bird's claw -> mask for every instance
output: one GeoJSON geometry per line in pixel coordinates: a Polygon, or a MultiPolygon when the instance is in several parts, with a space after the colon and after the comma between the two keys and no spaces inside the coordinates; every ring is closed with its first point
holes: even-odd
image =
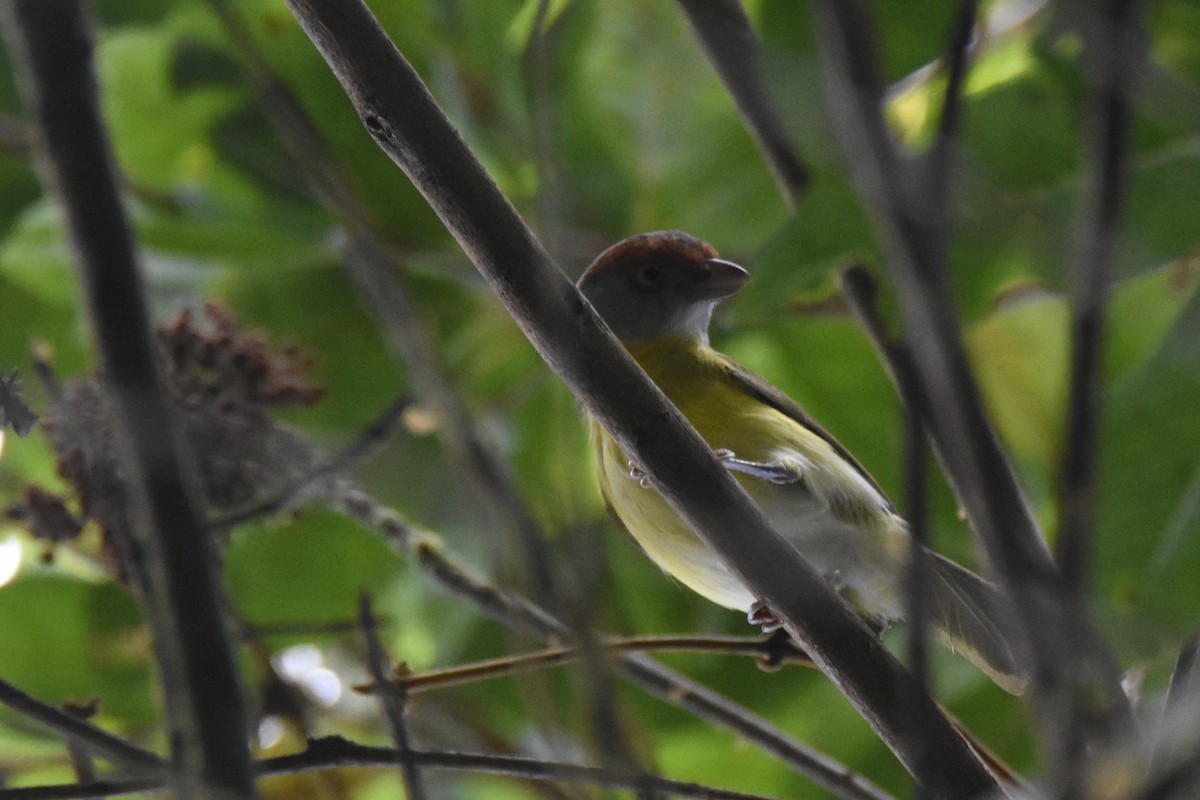
{"type": "Polygon", "coordinates": [[[647,489],[654,488],[653,480],[645,470],[633,460],[629,460],[628,463],[629,476],[633,479],[637,481],[642,488],[647,489]]]}
{"type": "Polygon", "coordinates": [[[747,612],[747,620],[750,624],[760,627],[763,633],[770,633],[784,628],[784,620],[772,609],[761,601],[756,601],[747,612]]]}

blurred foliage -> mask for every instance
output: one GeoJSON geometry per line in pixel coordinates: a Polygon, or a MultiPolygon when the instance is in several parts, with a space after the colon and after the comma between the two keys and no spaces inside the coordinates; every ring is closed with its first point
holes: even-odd
{"type": "MultiPolygon", "coordinates": [[[[535,30],[537,0],[379,0],[371,6],[492,174],[574,277],[604,245],[639,230],[683,228],[748,266],[754,279],[715,321],[714,342],[803,402],[897,495],[900,488],[900,415],[885,376],[861,332],[831,298],[836,268],[863,259],[885,273],[867,213],[848,182],[822,112],[816,50],[808,16],[786,0],[748,0],[776,100],[815,176],[810,191],[790,215],[730,100],[710,70],[678,7],[667,0],[566,0],[550,3],[543,30],[535,30]]],[[[328,400],[288,419],[330,449],[351,440],[409,380],[341,268],[339,223],[320,205],[258,104],[234,44],[203,0],[97,1],[99,86],[157,314],[219,297],[248,323],[314,352],[328,400]]],[[[1200,184],[1200,18],[1194,2],[1171,0],[1151,6],[1152,65],[1138,92],[1120,277],[1107,330],[1101,483],[1094,602],[1124,666],[1146,669],[1149,710],[1200,613],[1200,300],[1195,187],[1200,184]]],[[[967,84],[951,267],[968,350],[1001,435],[1014,454],[1038,516],[1052,534],[1067,385],[1066,269],[1087,162],[1079,36],[1040,5],[1001,0],[983,5],[990,21],[967,84]]],[[[601,626],[625,633],[746,632],[739,616],[713,607],[662,577],[607,520],[591,481],[586,443],[573,399],[544,366],[408,181],[378,150],[281,0],[232,0],[256,48],[301,100],[385,238],[404,253],[407,287],[447,369],[486,439],[506,458],[526,501],[550,534],[563,579],[598,595],[584,598],[601,626]]],[[[532,648],[435,586],[364,530],[326,511],[241,529],[222,556],[232,608],[244,623],[289,627],[258,641],[268,654],[314,642],[343,685],[363,680],[357,637],[314,627],[352,618],[359,592],[373,592],[393,657],[420,667],[443,666],[532,648]]],[[[157,701],[148,641],[134,602],[99,560],[91,535],[43,565],[32,542],[19,573],[0,590],[0,676],[50,702],[100,698],[102,723],[149,743],[157,701]]],[[[59,219],[20,149],[0,153],[0,369],[20,368],[34,408],[45,408],[45,391],[32,381],[30,345],[44,343],[62,375],[86,372],[92,349],[59,219]]],[[[426,746],[575,756],[592,742],[582,680],[563,671],[442,692],[413,709],[417,739],[426,746]]],[[[839,694],[816,673],[794,669],[771,675],[730,657],[673,656],[667,660],[899,794],[911,793],[901,769],[839,694]]],[[[360,473],[378,498],[440,534],[455,552],[498,581],[513,581],[512,548],[468,511],[473,499],[430,432],[414,421],[360,473]]],[[[767,793],[824,796],[756,749],[636,691],[621,690],[622,714],[638,755],[668,776],[767,793]]],[[[919,150],[931,139],[946,82],[937,65],[956,3],[875,3],[895,134],[919,150]]],[[[939,693],[956,714],[1017,768],[1038,767],[1028,712],[954,657],[937,655],[939,693]]],[[[15,782],[70,778],[43,732],[7,713],[0,717],[0,769],[15,782]]],[[[0,467],[0,503],[15,501],[29,482],[58,487],[49,446],[36,435],[7,441],[0,467]]],[[[381,738],[377,708],[345,695],[331,706],[307,701],[316,730],[381,738]]],[[[399,783],[366,770],[318,789],[290,787],[282,796],[395,797],[399,783]]],[[[970,562],[974,550],[945,485],[933,487],[939,548],[970,562]]],[[[439,797],[534,797],[538,791],[508,780],[439,776],[439,797]]],[[[22,115],[5,60],[0,114],[22,115]]],[[[262,684],[267,662],[246,656],[247,681],[262,684]]]]}

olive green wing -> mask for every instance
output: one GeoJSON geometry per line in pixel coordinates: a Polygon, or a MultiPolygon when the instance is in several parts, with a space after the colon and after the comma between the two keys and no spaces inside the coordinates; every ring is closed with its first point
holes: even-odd
{"type": "Polygon", "coordinates": [[[852,466],[885,501],[889,511],[896,513],[895,509],[883,489],[855,457],[840,442],[805,411],[802,406],[778,388],[727,358],[721,356],[723,368],[731,381],[751,397],[765,404],[788,417],[813,433],[830,445],[839,456],[852,466]]]}

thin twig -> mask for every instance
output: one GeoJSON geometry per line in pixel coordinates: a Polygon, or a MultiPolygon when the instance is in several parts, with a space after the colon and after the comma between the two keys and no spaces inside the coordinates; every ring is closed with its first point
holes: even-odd
{"type": "MultiPolygon", "coordinates": [[[[410,751],[413,761],[424,769],[435,769],[618,789],[637,789],[637,784],[627,776],[599,768],[510,756],[433,751],[410,751]]],[[[396,749],[362,745],[337,737],[327,737],[310,742],[309,748],[301,753],[258,761],[258,774],[263,777],[319,771],[344,767],[391,767],[401,762],[406,756],[396,749]]],[[[79,800],[90,797],[108,797],[149,792],[163,787],[163,782],[151,779],[134,779],[7,789],[0,789],[0,800],[79,800]]],[[[773,800],[769,797],[648,775],[648,780],[657,791],[671,796],[699,800],[773,800]]]]}
{"type": "Polygon", "coordinates": [[[1061,475],[1059,529],[1056,554],[1060,571],[1070,593],[1085,593],[1090,578],[1097,483],[1100,371],[1104,320],[1120,242],[1121,217],[1124,201],[1134,86],[1146,56],[1138,25],[1141,3],[1131,0],[1076,5],[1084,36],[1084,57],[1091,88],[1091,172],[1071,269],[1072,302],[1071,307],[1071,375],[1064,457],[1061,475]]]}
{"type": "Polygon", "coordinates": [[[307,491],[323,480],[335,477],[364,460],[386,439],[413,403],[407,394],[402,394],[351,443],[315,468],[290,483],[273,496],[250,507],[226,515],[210,522],[211,529],[220,532],[228,531],[237,526],[254,520],[279,514],[303,500],[307,491]]]}
{"type": "Polygon", "coordinates": [[[678,0],[701,43],[705,54],[733,99],[746,125],[762,153],[789,208],[795,207],[809,183],[809,171],[796,149],[789,131],[772,98],[762,66],[758,40],[740,0],[678,0]]]}
{"type": "Polygon", "coordinates": [[[946,85],[937,134],[928,157],[928,193],[934,207],[932,212],[945,237],[950,225],[950,203],[953,173],[957,154],[957,144],[962,114],[962,91],[968,71],[970,50],[978,11],[978,0],[959,0],[945,59],[946,85]]]}
{"type": "Polygon", "coordinates": [[[372,237],[361,235],[354,238],[346,251],[346,265],[350,276],[401,359],[424,402],[437,416],[439,437],[463,477],[472,496],[485,502],[469,504],[478,512],[485,529],[499,526],[512,531],[521,545],[534,597],[552,606],[558,605],[554,575],[546,545],[548,538],[522,498],[504,463],[480,434],[459,393],[442,367],[432,341],[396,272],[397,257],[372,237]]]}
{"type": "MultiPolygon", "coordinates": [[[[629,455],[646,469],[672,507],[717,551],[761,600],[783,617],[790,632],[910,770],[918,748],[912,735],[910,710],[898,699],[921,690],[863,622],[771,527],[767,519],[676,408],[654,386],[548,256],[441,111],[414,70],[391,43],[367,8],[357,0],[288,0],[290,8],[334,72],[378,145],[405,171],[466,252],[544,359],[629,455]]],[[[940,749],[956,768],[949,770],[958,796],[972,796],[995,789],[995,781],[940,713],[933,708],[932,742],[922,744],[940,749]]]]}
{"type": "Polygon", "coordinates": [[[140,276],[136,249],[125,214],[100,113],[92,61],[92,43],[82,4],[73,0],[21,0],[4,4],[7,31],[22,74],[27,101],[41,131],[48,180],[64,208],[112,405],[119,453],[126,474],[132,531],[142,559],[138,575],[163,683],[173,752],[175,788],[182,797],[254,797],[250,755],[245,736],[247,715],[211,568],[212,539],[208,536],[191,463],[167,396],[140,276]]]}
{"type": "Polygon", "coordinates": [[[1194,673],[1196,662],[1200,654],[1200,634],[1195,634],[1181,647],[1170,680],[1165,705],[1168,710],[1180,704],[1194,692],[1195,677],[1194,673]]]}
{"type": "Polygon", "coordinates": [[[424,800],[426,795],[418,766],[413,758],[406,720],[407,692],[402,684],[392,683],[400,689],[396,691],[382,690],[391,677],[387,655],[379,638],[377,621],[372,611],[369,596],[364,593],[360,600],[360,627],[366,643],[366,659],[374,686],[382,688],[377,693],[385,714],[391,735],[400,757],[399,761],[401,768],[408,800],[424,800]]]}
{"type": "MultiPolygon", "coordinates": [[[[93,757],[90,751],[84,746],[68,738],[67,744],[68,756],[75,773],[77,783],[90,783],[97,780],[97,772],[93,757]]],[[[74,703],[64,703],[63,711],[82,720],[87,720],[96,713],[98,702],[94,701],[88,704],[74,703]]]]}
{"type": "MultiPolygon", "coordinates": [[[[910,397],[906,402],[904,447],[905,517],[910,537],[907,582],[907,597],[908,667],[918,685],[928,693],[931,684],[928,648],[929,643],[930,581],[932,570],[928,545],[927,482],[926,478],[928,457],[924,426],[922,420],[923,413],[919,399],[910,397]]],[[[946,795],[948,787],[942,785],[942,772],[937,752],[928,747],[921,755],[917,772],[918,796],[924,798],[946,795]]],[[[917,701],[914,705],[915,726],[919,736],[929,721],[924,716],[924,705],[917,701]]]]}
{"type": "Polygon", "coordinates": [[[20,690],[8,682],[0,680],[0,702],[25,717],[48,727],[93,754],[109,761],[117,767],[137,773],[145,772],[158,773],[169,766],[166,761],[153,753],[138,747],[124,739],[101,729],[88,721],[43,702],[20,690]]]}
{"type": "MultiPolygon", "coordinates": [[[[536,652],[481,661],[406,675],[393,679],[393,683],[401,685],[410,693],[420,693],[518,673],[527,670],[548,668],[568,663],[580,657],[579,648],[572,646],[550,648],[536,652]]],[[[770,638],[725,636],[645,636],[602,639],[601,646],[607,651],[615,654],[633,652],[647,653],[680,652],[744,656],[749,655],[774,664],[780,663],[778,649],[770,638]]],[[[788,661],[811,666],[811,662],[800,651],[793,649],[788,661]]]]}
{"type": "MultiPolygon", "coordinates": [[[[1173,735],[1174,730],[1179,726],[1179,719],[1191,716],[1187,713],[1200,706],[1200,695],[1197,691],[1195,670],[1197,659],[1200,654],[1200,634],[1195,634],[1180,648],[1169,683],[1159,728],[1163,730],[1151,755],[1149,771],[1152,775],[1161,771],[1164,765],[1170,766],[1180,759],[1182,755],[1177,736],[1173,735]]],[[[1187,728],[1192,729],[1189,718],[1187,728]]]]}

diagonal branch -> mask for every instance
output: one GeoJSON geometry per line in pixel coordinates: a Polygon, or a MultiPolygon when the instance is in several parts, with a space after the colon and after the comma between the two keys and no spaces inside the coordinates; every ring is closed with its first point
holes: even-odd
{"type": "Polygon", "coordinates": [[[794,208],[808,185],[810,178],[808,169],[797,152],[788,129],[771,97],[762,66],[757,38],[740,0],[678,0],[702,45],[704,52],[732,97],[749,130],[759,147],[788,206],[794,208]]]}
{"type": "Polygon", "coordinates": [[[0,680],[0,702],[23,716],[36,721],[54,730],[66,739],[88,753],[102,757],[118,767],[136,773],[159,773],[169,766],[166,761],[153,753],[142,749],[121,738],[99,728],[86,720],[43,702],[20,690],[6,681],[0,680]]]}
{"type": "Polygon", "coordinates": [[[153,635],[170,722],[175,790],[183,797],[254,797],[250,756],[246,741],[246,713],[213,575],[211,545],[186,452],[167,397],[142,286],[135,246],[123,209],[114,167],[99,109],[90,38],[83,4],[74,0],[24,0],[3,5],[7,31],[24,78],[27,101],[41,131],[46,175],[63,207],[97,341],[125,476],[134,547],[139,549],[138,581],[153,635]]]}
{"type": "Polygon", "coordinates": [[[504,465],[477,430],[466,407],[438,359],[437,354],[397,275],[403,266],[396,252],[378,235],[376,223],[349,176],[335,158],[301,103],[258,51],[241,18],[227,0],[208,0],[208,4],[224,27],[272,125],[317,196],[349,232],[345,253],[348,273],[398,352],[420,397],[439,416],[438,436],[472,495],[484,501],[473,505],[486,518],[487,528],[511,531],[521,546],[536,597],[554,604],[554,581],[546,545],[548,539],[529,510],[504,465]]]}
{"type": "MultiPolygon", "coordinates": [[[[787,620],[790,631],[909,769],[916,763],[918,745],[911,734],[910,705],[897,698],[922,694],[911,678],[862,622],[770,527],[765,518],[679,413],[644,375],[541,247],[442,113],[419,78],[359,1],[290,0],[289,6],[339,79],[369,132],[424,195],[546,361],[630,455],[646,468],[673,507],[718,551],[755,594],[787,620]]],[[[942,752],[950,782],[957,797],[976,796],[995,789],[995,782],[942,715],[934,709],[929,740],[919,744],[942,752]]]]}

